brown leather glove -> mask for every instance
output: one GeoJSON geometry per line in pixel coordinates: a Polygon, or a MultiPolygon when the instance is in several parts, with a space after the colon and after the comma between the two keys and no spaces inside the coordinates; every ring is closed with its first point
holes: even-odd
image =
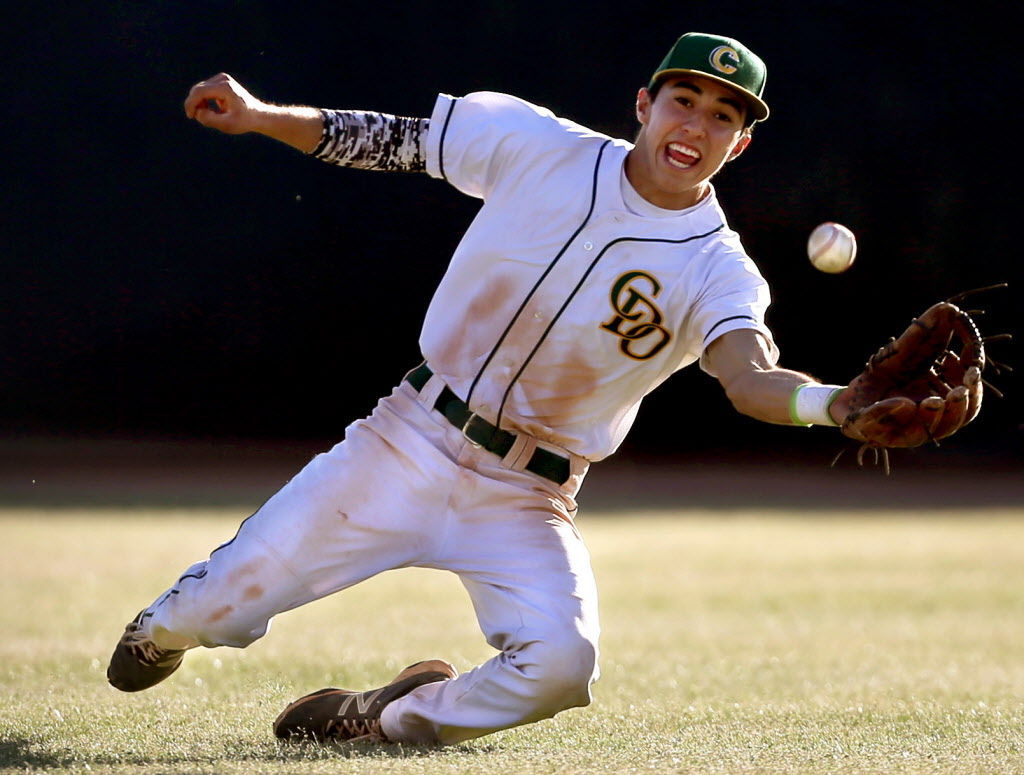
{"type": "Polygon", "coordinates": [[[868,361],[863,372],[850,383],[849,413],[840,427],[845,435],[873,448],[914,447],[949,436],[973,420],[981,409],[984,385],[980,375],[985,365],[985,352],[983,340],[971,316],[953,303],[940,301],[914,320],[904,333],[878,350],[868,361]]]}

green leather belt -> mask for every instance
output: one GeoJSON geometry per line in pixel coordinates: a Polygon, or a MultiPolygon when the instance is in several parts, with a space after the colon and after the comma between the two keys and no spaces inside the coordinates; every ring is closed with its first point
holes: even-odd
{"type": "MultiPolygon", "coordinates": [[[[452,425],[460,429],[465,437],[473,444],[503,458],[512,447],[517,434],[498,428],[472,411],[446,384],[434,404],[434,409],[442,413],[452,425]]],[[[570,460],[562,455],[537,447],[524,469],[562,485],[569,479],[571,472],[570,460]]],[[[433,374],[425,362],[408,374],[406,379],[419,393],[433,374]]]]}

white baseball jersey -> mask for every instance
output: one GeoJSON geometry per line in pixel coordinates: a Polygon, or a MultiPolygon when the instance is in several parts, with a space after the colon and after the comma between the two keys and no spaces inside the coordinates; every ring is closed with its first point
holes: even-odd
{"type": "Polygon", "coordinates": [[[684,211],[663,211],[641,200],[625,179],[624,163],[632,144],[593,131],[512,96],[484,91],[459,98],[440,94],[433,110],[427,142],[427,171],[484,203],[459,245],[429,307],[419,341],[428,365],[483,418],[595,461],[614,453],[633,423],[642,398],[677,370],[699,360],[710,342],[728,331],[744,328],[758,331],[768,341],[774,360],[779,354],[763,318],[770,301],[767,285],[727,222],[713,191],[698,204],[684,211]]]}

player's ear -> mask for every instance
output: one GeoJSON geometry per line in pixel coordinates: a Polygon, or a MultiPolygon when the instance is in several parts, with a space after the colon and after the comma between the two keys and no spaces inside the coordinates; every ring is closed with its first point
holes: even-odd
{"type": "Polygon", "coordinates": [[[640,123],[645,125],[649,117],[652,103],[648,89],[642,86],[638,91],[635,110],[637,119],[640,123]]]}
{"type": "Polygon", "coordinates": [[[752,139],[752,135],[746,129],[734,146],[728,157],[728,161],[731,161],[738,157],[749,145],[752,139]]]}

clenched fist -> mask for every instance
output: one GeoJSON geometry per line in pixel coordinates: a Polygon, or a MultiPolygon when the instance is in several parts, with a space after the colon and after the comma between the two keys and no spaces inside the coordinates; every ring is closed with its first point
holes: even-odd
{"type": "Polygon", "coordinates": [[[317,146],[321,138],[323,123],[320,111],[312,107],[285,107],[262,101],[254,96],[236,80],[225,72],[193,85],[184,103],[185,115],[205,126],[230,134],[256,132],[280,141],[309,154],[317,146]]]}

